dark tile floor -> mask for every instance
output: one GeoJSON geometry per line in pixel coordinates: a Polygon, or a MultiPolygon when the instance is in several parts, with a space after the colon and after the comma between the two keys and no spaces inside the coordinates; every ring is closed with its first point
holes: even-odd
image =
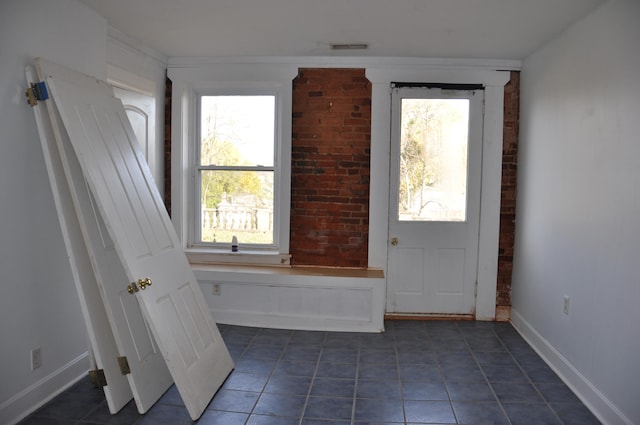
{"type": "MultiPolygon", "coordinates": [[[[404,424],[535,425],[589,425],[600,423],[508,323],[437,321],[389,321],[383,334],[292,331],[220,325],[220,330],[236,363],[235,369],[211,402],[198,424],[251,425],[377,425],[404,424]]],[[[21,425],[99,424],[112,425],[175,425],[192,423],[176,389],[172,387],[146,415],[139,415],[132,401],[117,415],[109,415],[102,391],[82,381],[24,420],[21,425]]]]}

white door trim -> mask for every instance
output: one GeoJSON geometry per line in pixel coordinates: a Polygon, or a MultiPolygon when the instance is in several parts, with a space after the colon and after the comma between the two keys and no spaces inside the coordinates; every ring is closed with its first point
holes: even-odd
{"type": "Polygon", "coordinates": [[[386,277],[388,246],[388,206],[390,130],[390,117],[391,105],[390,86],[391,82],[418,82],[464,84],[482,84],[485,88],[485,105],[483,127],[483,163],[481,187],[479,254],[478,255],[478,279],[476,303],[476,320],[495,320],[500,200],[503,129],[504,86],[509,80],[511,72],[478,69],[437,67],[367,67],[366,76],[372,84],[371,172],[370,203],[370,214],[369,219],[370,229],[384,229],[377,232],[369,232],[369,267],[384,268],[386,277]]]}

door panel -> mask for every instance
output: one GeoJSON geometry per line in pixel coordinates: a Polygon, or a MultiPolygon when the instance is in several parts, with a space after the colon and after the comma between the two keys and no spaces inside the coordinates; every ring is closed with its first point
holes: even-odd
{"type": "Polygon", "coordinates": [[[397,271],[398,293],[410,295],[415,294],[422,295],[424,291],[423,279],[423,265],[425,256],[424,249],[420,248],[398,248],[395,253],[397,256],[397,271]]]}
{"type": "Polygon", "coordinates": [[[389,252],[388,261],[387,312],[401,314],[470,315],[474,314],[479,225],[480,185],[482,142],[482,91],[429,89],[403,87],[392,90],[392,136],[390,160],[389,252]]]}
{"type": "Polygon", "coordinates": [[[134,132],[148,164],[151,170],[156,183],[159,183],[162,176],[160,171],[161,167],[158,159],[155,130],[156,126],[156,105],[155,98],[131,90],[115,87],[113,87],[114,95],[121,100],[134,132]]]}
{"type": "Polygon", "coordinates": [[[190,415],[194,419],[198,418],[234,366],[182,249],[120,100],[103,94],[100,81],[68,70],[53,69],[47,64],[44,74],[54,101],[58,107],[83,171],[106,225],[130,284],[119,286],[136,297],[190,415]]]}

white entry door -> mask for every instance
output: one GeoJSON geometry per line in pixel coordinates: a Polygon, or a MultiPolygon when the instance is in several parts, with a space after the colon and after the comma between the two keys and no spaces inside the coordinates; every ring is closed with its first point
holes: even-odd
{"type": "Polygon", "coordinates": [[[390,161],[390,187],[387,313],[425,315],[473,315],[475,311],[482,153],[483,91],[414,87],[394,87],[392,91],[392,125],[390,161]]]}
{"type": "Polygon", "coordinates": [[[124,269],[127,282],[112,282],[121,291],[127,291],[129,298],[136,297],[190,415],[194,420],[199,418],[215,393],[233,368],[232,361],[182,249],[120,100],[105,94],[104,82],[48,63],[40,62],[40,68],[57,107],[81,167],[124,269]]]}

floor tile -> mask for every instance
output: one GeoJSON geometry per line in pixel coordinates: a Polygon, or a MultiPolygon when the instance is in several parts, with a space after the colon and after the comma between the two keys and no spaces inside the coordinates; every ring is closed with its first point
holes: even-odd
{"type": "Polygon", "coordinates": [[[317,361],[305,361],[301,360],[297,361],[285,360],[280,360],[273,371],[273,375],[279,375],[281,374],[291,376],[312,376],[316,373],[317,365],[317,361]]]}
{"type": "Polygon", "coordinates": [[[353,398],[356,386],[356,379],[331,378],[321,377],[316,377],[313,382],[310,394],[312,396],[323,396],[344,397],[353,398]]]}
{"type": "Polygon", "coordinates": [[[269,380],[264,390],[265,393],[300,395],[306,396],[309,392],[310,386],[311,388],[312,377],[306,376],[273,375],[269,380]]]}
{"type": "Polygon", "coordinates": [[[532,366],[524,364],[526,365],[521,365],[521,367],[532,382],[537,383],[551,383],[562,384],[562,382],[552,369],[547,366],[532,366]]]}
{"type": "Polygon", "coordinates": [[[294,331],[291,336],[288,344],[295,345],[323,345],[325,338],[325,332],[317,331],[294,331]]]}
{"type": "Polygon", "coordinates": [[[357,371],[357,364],[330,362],[320,362],[317,369],[316,376],[322,377],[335,378],[355,378],[357,371]]]}
{"type": "Polygon", "coordinates": [[[328,419],[315,419],[303,418],[301,425],[348,425],[352,424],[350,420],[328,419]]]}
{"type": "Polygon", "coordinates": [[[402,385],[403,398],[406,400],[449,400],[449,396],[446,388],[444,382],[441,381],[437,382],[413,381],[402,382],[401,387],[402,385]]]}
{"type": "Polygon", "coordinates": [[[185,408],[181,408],[174,406],[156,404],[145,414],[141,418],[139,421],[135,422],[135,425],[190,425],[195,423],[190,417],[187,410],[185,408]]]}
{"type": "Polygon", "coordinates": [[[425,365],[404,364],[400,366],[400,379],[404,381],[434,381],[438,382],[442,380],[442,375],[441,371],[436,365],[425,365]]]}
{"type": "Polygon", "coordinates": [[[197,422],[198,425],[244,425],[250,415],[241,413],[227,412],[211,410],[206,410],[197,422]]]}
{"type": "Polygon", "coordinates": [[[158,402],[164,404],[179,406],[184,406],[184,403],[175,385],[172,385],[162,396],[158,402]]]}
{"type": "Polygon", "coordinates": [[[397,399],[403,398],[400,385],[400,381],[392,380],[368,380],[358,379],[356,398],[397,399]]]}
{"type": "Polygon", "coordinates": [[[430,364],[432,365],[437,363],[437,358],[434,352],[427,350],[399,350],[398,355],[398,360],[399,364],[430,364]]]}
{"type": "Polygon", "coordinates": [[[244,413],[251,413],[261,393],[242,391],[221,389],[215,396],[208,408],[215,410],[244,413]]]}
{"type": "Polygon", "coordinates": [[[446,401],[409,401],[404,402],[405,415],[408,422],[429,423],[440,423],[455,424],[456,421],[450,402],[446,401]]]}
{"type": "Polygon", "coordinates": [[[249,418],[246,425],[299,425],[299,417],[286,417],[278,416],[264,415],[253,414],[249,418]]]}
{"type": "Polygon", "coordinates": [[[478,403],[462,402],[453,402],[452,404],[459,424],[468,425],[509,425],[509,421],[502,410],[500,406],[497,402],[482,402],[478,403]]]}
{"type": "Polygon", "coordinates": [[[443,368],[444,377],[447,382],[474,382],[478,383],[482,382],[486,382],[485,376],[481,370],[479,366],[472,366],[464,364],[459,366],[453,365],[448,365],[443,368]]]}
{"type": "Polygon", "coordinates": [[[563,383],[535,383],[534,385],[540,392],[545,399],[549,402],[564,403],[568,403],[579,404],[580,402],[579,398],[570,390],[568,386],[563,383]]]}
{"type": "Polygon", "coordinates": [[[485,383],[448,383],[447,388],[450,400],[455,401],[496,401],[496,397],[491,387],[485,383]]]}
{"type": "Polygon", "coordinates": [[[38,415],[31,415],[20,422],[20,425],[69,425],[69,420],[65,419],[49,418],[38,415]]]}
{"type": "Polygon", "coordinates": [[[282,356],[282,360],[297,361],[317,361],[320,355],[321,348],[318,346],[310,346],[294,345],[287,348],[282,356]]]}
{"type": "Polygon", "coordinates": [[[222,387],[224,389],[248,391],[261,392],[265,386],[270,376],[266,374],[253,374],[240,372],[236,370],[227,378],[222,387]]]}
{"type": "Polygon", "coordinates": [[[242,355],[243,357],[248,358],[276,359],[280,358],[284,350],[284,346],[279,346],[259,344],[252,343],[245,350],[242,355]]]}
{"type": "Polygon", "coordinates": [[[367,421],[372,422],[376,421],[389,422],[404,422],[404,417],[402,401],[398,400],[361,399],[356,399],[354,421],[367,421]]]}
{"type": "Polygon", "coordinates": [[[492,386],[500,402],[520,402],[537,403],[544,402],[544,400],[533,385],[525,383],[491,383],[492,386]]]}
{"type": "Polygon", "coordinates": [[[358,359],[358,349],[352,348],[342,348],[324,347],[321,353],[320,361],[325,363],[329,362],[336,363],[350,363],[355,364],[358,359]]]}
{"type": "Polygon", "coordinates": [[[491,365],[512,366],[514,367],[518,365],[515,360],[510,353],[506,352],[476,352],[475,357],[479,365],[491,365]]]}
{"type": "Polygon", "coordinates": [[[396,354],[395,350],[385,350],[375,349],[367,350],[363,349],[360,354],[359,361],[363,363],[379,363],[387,365],[392,365],[396,363],[396,354]]]}
{"type": "Polygon", "coordinates": [[[503,405],[512,424],[513,425],[529,425],[533,424],[540,425],[562,425],[559,419],[551,409],[546,404],[534,403],[504,403],[503,405]]]}
{"type": "Polygon", "coordinates": [[[512,382],[525,383],[530,382],[528,378],[520,368],[516,366],[490,365],[483,365],[482,369],[486,377],[489,382],[512,382]]]}
{"type": "Polygon", "coordinates": [[[308,399],[304,412],[304,418],[327,419],[331,419],[350,420],[352,416],[353,406],[353,398],[325,397],[319,397],[311,396],[308,399]]]}
{"type": "Polygon", "coordinates": [[[306,400],[306,396],[297,396],[274,394],[268,394],[264,393],[260,397],[255,407],[254,412],[258,414],[279,416],[296,417],[300,417],[306,400]]]}
{"type": "Polygon", "coordinates": [[[600,425],[600,423],[596,417],[581,403],[575,403],[571,402],[567,403],[555,403],[551,402],[551,407],[561,419],[565,425],[600,425]]]}
{"type": "MultiPolygon", "coordinates": [[[[132,401],[122,408],[117,415],[112,415],[109,411],[106,401],[105,401],[81,420],[84,423],[90,424],[113,425],[118,425],[133,424],[142,417],[138,412],[135,402],[132,401]]],[[[183,406],[181,409],[185,409],[183,406]]]]}
{"type": "Polygon", "coordinates": [[[270,374],[276,365],[278,360],[272,359],[264,359],[247,357],[243,357],[235,363],[235,370],[239,372],[249,373],[256,374],[270,374]]]}
{"type": "Polygon", "coordinates": [[[37,416],[46,418],[63,419],[69,421],[78,420],[86,416],[104,402],[104,394],[102,390],[91,389],[88,393],[84,394],[76,391],[69,391],[62,393],[46,404],[37,412],[37,416]]]}
{"type": "Polygon", "coordinates": [[[378,363],[361,363],[358,368],[358,379],[363,379],[398,380],[398,371],[395,362],[389,365],[378,363]]]}

